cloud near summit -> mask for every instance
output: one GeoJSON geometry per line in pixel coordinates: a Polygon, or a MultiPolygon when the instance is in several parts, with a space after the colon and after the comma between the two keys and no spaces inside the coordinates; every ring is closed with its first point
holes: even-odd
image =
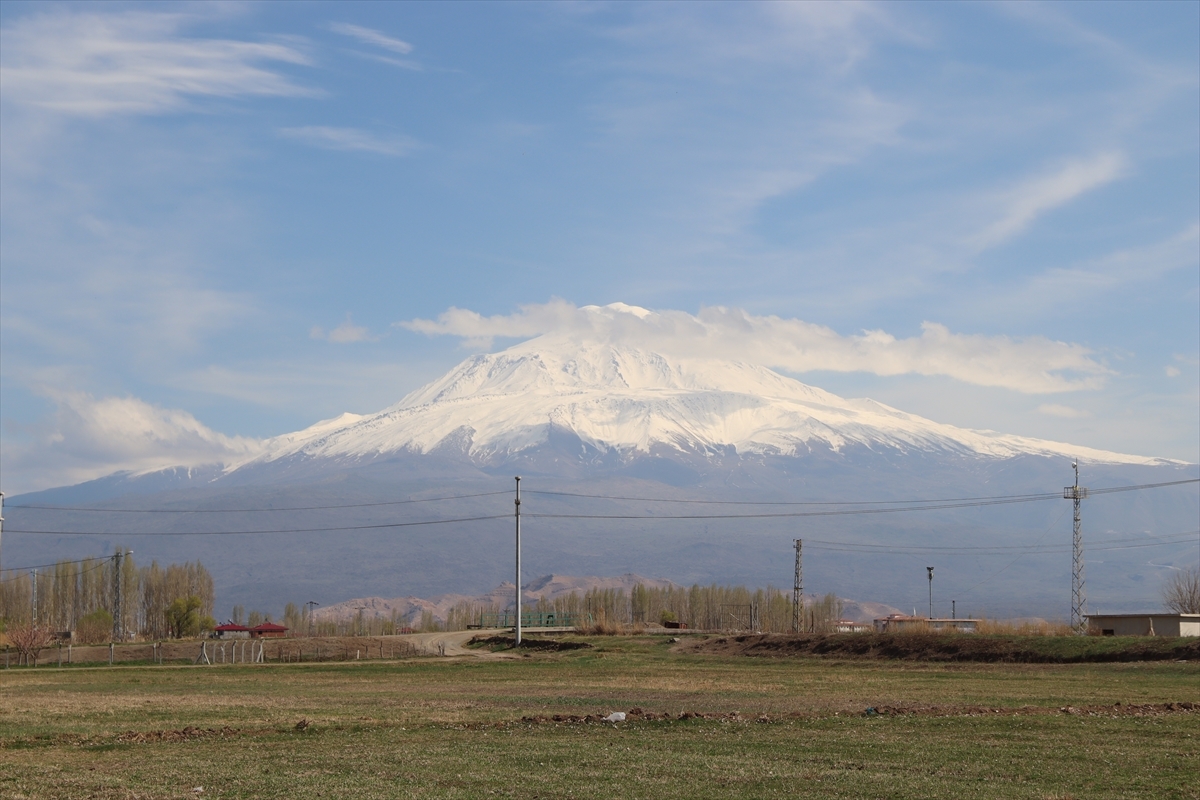
{"type": "Polygon", "coordinates": [[[1038,336],[1020,338],[955,333],[935,322],[924,322],[920,335],[902,339],[879,329],[845,336],[829,328],[798,319],[754,315],[740,309],[715,306],[701,309],[697,315],[675,310],[652,311],[620,303],[579,307],[557,298],[547,303],[522,306],[516,313],[486,317],[474,311],[452,307],[433,320],[417,319],[395,323],[398,327],[425,334],[461,337],[468,347],[490,349],[494,339],[543,337],[606,342],[656,351],[681,358],[715,358],[744,361],[794,373],[818,371],[865,372],[883,376],[911,374],[949,377],[974,385],[1003,388],[1027,394],[1046,394],[1100,388],[1112,371],[1095,358],[1092,351],[1080,344],[1055,341],[1038,336]]]}

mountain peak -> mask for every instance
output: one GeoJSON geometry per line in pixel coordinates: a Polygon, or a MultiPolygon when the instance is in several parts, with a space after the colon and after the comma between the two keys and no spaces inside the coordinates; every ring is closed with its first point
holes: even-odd
{"type": "MultiPolygon", "coordinates": [[[[496,353],[472,356],[438,379],[377,414],[362,416],[348,414],[272,440],[257,461],[271,461],[287,456],[369,458],[400,451],[427,453],[449,449],[480,463],[496,463],[548,443],[554,431],[577,437],[580,447],[629,459],[654,449],[691,454],[802,455],[816,448],[837,452],[851,446],[907,452],[917,451],[1000,458],[1026,454],[1083,458],[1094,462],[1156,464],[1164,460],[1123,455],[1060,443],[943,425],[869,400],[848,400],[748,362],[692,357],[670,357],[664,353],[558,333],[539,336],[496,353]]],[[[653,313],[617,304],[593,309],[598,313],[653,313]]]]}

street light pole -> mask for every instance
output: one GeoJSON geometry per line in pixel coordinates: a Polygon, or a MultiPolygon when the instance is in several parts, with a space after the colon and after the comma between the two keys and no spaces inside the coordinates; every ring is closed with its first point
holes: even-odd
{"type": "Polygon", "coordinates": [[[927,566],[929,589],[929,613],[928,618],[933,619],[932,598],[932,583],[934,570],[934,566],[927,566]]]}

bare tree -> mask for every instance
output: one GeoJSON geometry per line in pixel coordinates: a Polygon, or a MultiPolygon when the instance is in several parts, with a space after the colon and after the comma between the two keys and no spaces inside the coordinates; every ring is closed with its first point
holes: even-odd
{"type": "Polygon", "coordinates": [[[41,650],[49,646],[53,640],[53,635],[48,629],[29,623],[21,623],[10,625],[7,632],[7,638],[20,655],[22,662],[26,664],[35,664],[41,650]]]}
{"type": "Polygon", "coordinates": [[[1165,583],[1162,590],[1162,597],[1165,607],[1172,612],[1179,614],[1200,614],[1200,570],[1189,568],[1173,572],[1171,576],[1165,583]]]}

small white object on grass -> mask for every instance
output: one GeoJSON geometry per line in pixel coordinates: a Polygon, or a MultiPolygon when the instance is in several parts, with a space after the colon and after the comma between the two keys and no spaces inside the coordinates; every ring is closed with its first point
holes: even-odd
{"type": "Polygon", "coordinates": [[[626,718],[626,713],[618,711],[619,712],[614,712],[607,716],[604,720],[614,723],[620,722],[624,722],[626,718]]]}

